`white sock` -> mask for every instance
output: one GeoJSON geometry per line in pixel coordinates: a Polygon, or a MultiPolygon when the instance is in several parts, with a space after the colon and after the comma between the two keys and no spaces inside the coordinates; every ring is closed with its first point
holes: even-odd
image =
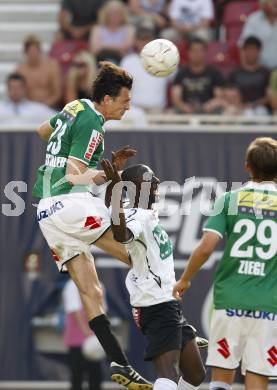
{"type": "Polygon", "coordinates": [[[196,390],[200,388],[198,387],[196,387],[191,384],[187,382],[181,377],[178,383],[178,385],[177,390],[196,390]]]}
{"type": "Polygon", "coordinates": [[[224,382],[218,381],[212,381],[214,382],[210,382],[209,389],[212,390],[230,390],[232,389],[231,385],[228,384],[224,382]]]}
{"type": "Polygon", "coordinates": [[[156,390],[176,390],[177,388],[177,384],[173,381],[167,378],[159,378],[155,381],[153,389],[156,390]]]}

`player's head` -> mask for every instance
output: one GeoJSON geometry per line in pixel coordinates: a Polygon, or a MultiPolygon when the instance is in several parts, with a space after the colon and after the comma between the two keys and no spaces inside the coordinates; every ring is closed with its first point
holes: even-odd
{"type": "Polygon", "coordinates": [[[264,181],[273,181],[277,182],[277,141],[272,138],[268,137],[260,137],[252,141],[248,147],[246,153],[246,169],[250,174],[251,178],[255,181],[261,182],[264,181]]]}
{"type": "Polygon", "coordinates": [[[132,76],[127,71],[110,62],[106,61],[101,63],[101,67],[93,84],[92,91],[92,99],[97,105],[99,110],[104,116],[106,120],[113,119],[119,120],[130,107],[131,91],[133,80],[132,76]]]}
{"type": "Polygon", "coordinates": [[[127,185],[127,192],[130,198],[134,199],[134,207],[151,208],[152,204],[156,202],[159,196],[158,192],[158,188],[160,181],[155,175],[153,171],[147,166],[142,164],[139,164],[128,167],[122,173],[121,177],[124,182],[132,182],[135,186],[135,194],[133,191],[133,187],[127,185]]]}

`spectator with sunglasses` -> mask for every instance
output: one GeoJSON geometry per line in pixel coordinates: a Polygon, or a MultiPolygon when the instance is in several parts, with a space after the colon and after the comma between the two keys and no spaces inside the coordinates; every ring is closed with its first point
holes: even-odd
{"type": "Polygon", "coordinates": [[[65,102],[67,103],[74,100],[84,98],[90,98],[91,92],[91,86],[96,75],[96,63],[94,58],[89,52],[85,51],[80,51],[75,57],[70,68],[66,78],[65,95],[65,102]]]}

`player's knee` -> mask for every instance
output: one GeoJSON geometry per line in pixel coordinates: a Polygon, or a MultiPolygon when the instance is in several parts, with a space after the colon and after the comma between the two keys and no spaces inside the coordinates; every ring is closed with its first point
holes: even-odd
{"type": "Polygon", "coordinates": [[[82,298],[87,299],[95,304],[101,304],[103,301],[103,292],[101,287],[100,286],[90,285],[88,286],[82,286],[79,291],[82,298]]]}

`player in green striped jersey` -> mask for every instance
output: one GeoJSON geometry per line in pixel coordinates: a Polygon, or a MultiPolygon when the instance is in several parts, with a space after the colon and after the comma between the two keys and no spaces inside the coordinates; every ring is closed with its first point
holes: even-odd
{"type": "Polygon", "coordinates": [[[249,146],[246,153],[246,170],[250,173],[251,181],[238,190],[228,192],[216,200],[213,214],[208,220],[204,227],[204,233],[199,245],[193,252],[186,268],[181,278],[174,287],[174,295],[177,299],[190,287],[191,279],[207,260],[224,234],[228,235],[227,240],[222,258],[217,267],[214,280],[214,303],[215,309],[212,316],[207,364],[212,366],[212,381],[210,385],[210,390],[230,390],[233,382],[236,369],[241,362],[242,373],[245,374],[245,389],[250,390],[265,390],[268,386],[268,378],[277,376],[277,184],[277,141],[271,138],[261,137],[253,141],[249,146]]]}
{"type": "MultiPolygon", "coordinates": [[[[127,359],[110,329],[110,323],[104,312],[101,288],[89,245],[94,244],[122,261],[129,263],[128,256],[124,246],[116,242],[113,238],[110,227],[110,214],[103,201],[93,196],[90,191],[90,186],[95,183],[100,184],[105,182],[106,178],[103,172],[97,170],[97,166],[104,149],[104,122],[111,119],[120,120],[125,111],[129,109],[132,78],[126,71],[109,62],[104,62],[92,87],[92,100],[84,99],[74,101],[66,105],[62,111],[39,127],[38,132],[41,137],[48,142],[46,152],[45,164],[38,169],[36,182],[33,191],[34,196],[40,198],[37,213],[40,228],[52,252],[55,262],[61,272],[67,270],[77,286],[88,318],[90,327],[99,340],[111,361],[111,369],[114,379],[132,390],[150,390],[153,386],[138,374],[129,364],[127,359]]],[[[114,154],[114,162],[120,170],[128,158],[136,153],[128,147],[120,150],[114,154]]]]}

